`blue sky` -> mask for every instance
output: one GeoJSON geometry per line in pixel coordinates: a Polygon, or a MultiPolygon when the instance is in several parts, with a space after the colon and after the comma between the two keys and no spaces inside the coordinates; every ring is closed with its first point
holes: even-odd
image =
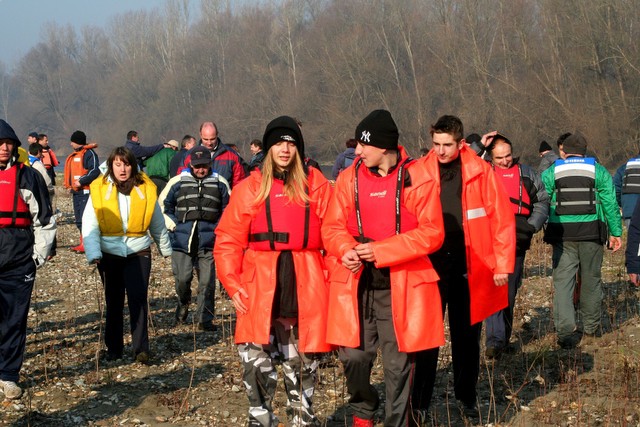
{"type": "MultiPolygon", "coordinates": [[[[104,27],[112,16],[132,10],[150,10],[164,7],[164,0],[0,0],[0,60],[10,68],[35,45],[41,41],[41,29],[46,27],[47,23],[54,22],[61,25],[71,24],[77,29],[87,25],[104,27]]],[[[192,0],[193,5],[197,2],[192,0]]]]}

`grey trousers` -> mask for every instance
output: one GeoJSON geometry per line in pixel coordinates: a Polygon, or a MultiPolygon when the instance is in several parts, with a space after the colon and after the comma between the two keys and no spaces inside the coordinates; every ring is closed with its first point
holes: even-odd
{"type": "Polygon", "coordinates": [[[391,307],[391,290],[366,290],[360,294],[359,305],[361,343],[359,348],[339,348],[339,357],[343,364],[348,390],[351,396],[349,403],[356,417],[371,420],[379,406],[379,394],[370,382],[371,372],[377,354],[378,346],[382,349],[383,367],[386,399],[384,427],[408,425],[412,378],[414,365],[412,355],[399,351],[393,323],[393,317],[391,307]]]}
{"type": "Polygon", "coordinates": [[[594,334],[600,326],[601,318],[601,306],[603,295],[601,284],[601,269],[603,258],[603,247],[601,243],[585,241],[586,242],[564,242],[554,244],[552,257],[553,269],[553,279],[555,291],[553,301],[555,327],[560,341],[568,338],[576,328],[576,319],[573,299],[573,295],[576,283],[576,273],[580,267],[581,275],[580,311],[585,333],[594,334]]]}
{"type": "Polygon", "coordinates": [[[198,271],[198,280],[197,303],[196,310],[194,316],[194,322],[199,323],[204,323],[213,321],[215,313],[215,267],[211,250],[199,250],[197,254],[189,254],[174,250],[172,253],[172,267],[175,280],[175,289],[180,305],[189,305],[191,301],[191,282],[193,278],[194,263],[197,263],[198,271]]]}

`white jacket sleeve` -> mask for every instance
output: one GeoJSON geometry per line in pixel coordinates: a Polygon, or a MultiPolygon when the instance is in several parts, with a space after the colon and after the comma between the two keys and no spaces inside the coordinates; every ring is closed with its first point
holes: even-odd
{"type": "Polygon", "coordinates": [[[90,264],[102,258],[101,245],[101,235],[98,222],[93,205],[91,197],[89,197],[83,213],[82,222],[82,234],[85,253],[87,260],[90,264]]]}
{"type": "Polygon", "coordinates": [[[161,254],[166,257],[172,255],[172,249],[167,229],[165,225],[165,219],[158,203],[156,202],[150,224],[149,231],[155,242],[161,254]]]}

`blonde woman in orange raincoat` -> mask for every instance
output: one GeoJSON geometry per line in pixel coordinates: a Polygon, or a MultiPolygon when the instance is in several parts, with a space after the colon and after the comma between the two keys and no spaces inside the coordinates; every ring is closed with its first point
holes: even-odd
{"type": "Polygon", "coordinates": [[[328,294],[320,228],[331,193],[331,185],[318,169],[304,167],[304,141],[299,127],[293,118],[282,115],[268,124],[263,139],[265,158],[262,166],[233,189],[230,201],[216,230],[214,257],[220,279],[231,297],[237,312],[235,339],[244,368],[243,377],[249,400],[249,426],[276,426],[279,422],[273,412],[272,403],[277,381],[276,363],[282,363],[292,425],[316,425],[318,421],[313,412],[312,401],[318,358],[313,354],[330,350],[325,338],[328,294]]]}

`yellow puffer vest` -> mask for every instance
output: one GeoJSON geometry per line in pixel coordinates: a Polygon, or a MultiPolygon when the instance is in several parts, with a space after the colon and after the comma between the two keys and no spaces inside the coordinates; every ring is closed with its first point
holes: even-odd
{"type": "Polygon", "coordinates": [[[126,234],[122,226],[122,220],[119,208],[117,187],[103,175],[93,181],[90,186],[90,194],[102,236],[118,236],[139,237],[146,235],[153,213],[157,199],[157,191],[155,185],[147,176],[143,174],[144,183],[133,188],[130,194],[130,209],[126,234]]]}

